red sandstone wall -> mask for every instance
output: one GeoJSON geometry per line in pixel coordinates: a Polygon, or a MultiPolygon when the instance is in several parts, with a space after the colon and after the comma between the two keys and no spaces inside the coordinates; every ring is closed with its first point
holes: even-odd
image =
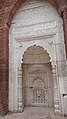
{"type": "MultiPolygon", "coordinates": [[[[8,77],[9,71],[9,65],[8,67],[9,63],[9,38],[8,40],[9,29],[12,19],[15,13],[19,7],[25,0],[0,0],[0,114],[6,114],[8,111],[8,93],[9,89],[8,88],[8,83],[9,75],[8,77]]],[[[63,13],[64,27],[65,37],[66,53],[67,55],[67,0],[49,0],[56,8],[61,16],[61,13],[63,13]]]]}

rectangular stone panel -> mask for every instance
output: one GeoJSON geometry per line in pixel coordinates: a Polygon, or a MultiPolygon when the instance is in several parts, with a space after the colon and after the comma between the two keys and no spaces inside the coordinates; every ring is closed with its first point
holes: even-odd
{"type": "Polygon", "coordinates": [[[61,77],[66,77],[67,75],[67,74],[66,61],[64,60],[62,61],[58,61],[57,64],[57,68],[58,76],[61,77]]]}

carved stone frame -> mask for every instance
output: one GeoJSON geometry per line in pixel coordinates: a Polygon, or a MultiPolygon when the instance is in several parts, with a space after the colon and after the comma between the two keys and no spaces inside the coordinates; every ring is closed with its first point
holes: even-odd
{"type": "MultiPolygon", "coordinates": [[[[53,95],[54,96],[54,102],[53,103],[54,103],[54,111],[56,114],[57,112],[60,113],[60,109],[59,109],[60,108],[59,103],[62,103],[60,102],[60,97],[57,100],[55,100],[55,94],[57,92],[57,95],[59,95],[59,87],[58,86],[59,79],[57,78],[57,71],[56,71],[56,68],[57,68],[57,63],[55,61],[53,62],[51,57],[52,57],[49,51],[48,51],[48,49],[45,48],[45,46],[41,45],[41,47],[43,47],[47,52],[49,54],[49,57],[50,57],[50,62],[52,66],[52,76],[53,76],[53,80],[54,81],[53,84],[55,85],[53,86],[53,92],[55,93],[53,95]]],[[[22,64],[23,64],[23,62],[22,59],[23,59],[24,52],[27,50],[27,48],[28,48],[34,45],[33,43],[30,45],[26,47],[26,49],[23,51],[23,54],[21,53],[22,56],[21,56],[22,58],[21,58],[21,62],[18,65],[17,69],[19,69],[17,70],[18,71],[18,110],[19,112],[22,112],[24,107],[24,104],[23,103],[22,89],[24,88],[22,87],[22,77],[23,77],[23,74],[22,74],[22,64]],[[21,82],[21,86],[20,86],[20,82],[21,82]]],[[[40,46],[40,44],[38,43],[35,44],[36,46],[40,46]]],[[[20,48],[23,49],[23,48],[20,48]]],[[[23,46],[22,46],[23,47],[23,46]]]]}

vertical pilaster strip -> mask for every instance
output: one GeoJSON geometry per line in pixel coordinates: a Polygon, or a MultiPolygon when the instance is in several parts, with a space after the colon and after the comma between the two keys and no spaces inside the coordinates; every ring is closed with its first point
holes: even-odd
{"type": "Polygon", "coordinates": [[[59,113],[59,105],[58,92],[57,80],[56,67],[55,65],[52,65],[52,69],[53,79],[53,92],[54,104],[54,111],[56,114],[59,113]]]}
{"type": "Polygon", "coordinates": [[[22,68],[20,66],[18,69],[18,111],[21,112],[23,111],[23,106],[22,93],[22,68]]]}
{"type": "Polygon", "coordinates": [[[63,21],[64,33],[65,43],[66,55],[67,58],[67,8],[65,8],[63,12],[63,21]]]}

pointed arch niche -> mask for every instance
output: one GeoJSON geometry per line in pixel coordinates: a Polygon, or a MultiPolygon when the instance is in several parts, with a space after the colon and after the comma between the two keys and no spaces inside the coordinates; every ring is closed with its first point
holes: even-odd
{"type": "MultiPolygon", "coordinates": [[[[24,85],[23,80],[24,79],[23,64],[28,64],[32,65],[29,63],[41,64],[41,65],[45,63],[46,64],[48,63],[50,66],[52,78],[53,86],[52,85],[53,94],[52,99],[53,107],[56,114],[58,112],[64,114],[64,110],[62,93],[60,89],[60,79],[64,79],[65,76],[66,78],[66,70],[65,63],[66,65],[65,47],[64,42],[63,23],[62,18],[59,16],[55,8],[46,0],[29,0],[24,3],[21,6],[17,11],[12,21],[11,27],[9,33],[9,110],[12,111],[22,111],[25,105],[25,99],[23,95],[24,93],[23,89],[24,85]],[[31,46],[32,47],[34,52],[32,54],[31,50],[31,46]],[[43,52],[46,55],[42,55],[43,52]],[[63,66],[64,68],[64,69],[62,68],[63,66]]],[[[35,77],[35,79],[37,79],[43,83],[43,77],[41,76],[39,77],[35,77]]],[[[32,74],[33,71],[35,73],[33,70],[33,67],[31,67],[32,73],[29,67],[28,73],[32,74]]],[[[36,69],[37,73],[38,71],[42,73],[44,71],[36,69]]],[[[45,72],[45,68],[40,66],[40,69],[43,68],[45,72]]],[[[47,67],[48,71],[50,70],[47,67]]]]}
{"type": "MultiPolygon", "coordinates": [[[[19,90],[18,97],[18,107],[19,111],[22,111],[23,110],[25,106],[41,106],[54,108],[55,113],[56,112],[59,112],[59,99],[58,94],[59,92],[57,82],[58,84],[56,77],[56,65],[55,65],[51,62],[51,58],[50,57],[48,52],[47,54],[47,52],[42,46],[42,45],[40,46],[34,45],[29,47],[28,47],[24,53],[22,57],[21,65],[19,65],[18,70],[18,92],[19,90]],[[38,78],[39,80],[42,84],[42,87],[44,87],[43,90],[47,90],[48,90],[48,91],[48,93],[51,88],[51,92],[50,92],[51,94],[47,94],[49,98],[47,103],[46,100],[45,102],[45,98],[44,101],[45,103],[41,104],[37,103],[32,104],[34,103],[28,104],[29,103],[30,103],[28,98],[31,97],[32,93],[31,96],[29,91],[28,93],[28,90],[33,88],[35,83],[35,82],[39,83],[37,82],[38,78]],[[28,83],[28,78],[30,78],[29,74],[33,74],[30,76],[35,77],[30,81],[28,83]],[[45,76],[47,77],[45,81],[45,76]],[[48,87],[50,87],[49,90],[47,88],[48,87]],[[51,84],[51,86],[48,85],[51,84]],[[28,87],[29,89],[26,88],[28,87]],[[56,96],[58,97],[53,97],[56,96]],[[50,100],[51,97],[51,102],[50,100]],[[40,75],[41,73],[41,77],[40,75]],[[27,79],[27,83],[26,81],[27,79]],[[37,75],[34,75],[35,74],[37,75]]],[[[38,85],[40,84],[36,84],[35,88],[38,85]]]]}
{"type": "Polygon", "coordinates": [[[21,97],[24,97],[24,106],[45,106],[54,108],[53,107],[53,101],[54,103],[53,96],[53,84],[52,71],[52,67],[50,62],[50,58],[47,52],[47,51],[44,50],[44,47],[43,49],[41,45],[41,47],[39,46],[34,45],[34,46],[28,48],[25,52],[23,58],[22,68],[23,80],[22,79],[23,89],[24,95],[21,97]]]}

